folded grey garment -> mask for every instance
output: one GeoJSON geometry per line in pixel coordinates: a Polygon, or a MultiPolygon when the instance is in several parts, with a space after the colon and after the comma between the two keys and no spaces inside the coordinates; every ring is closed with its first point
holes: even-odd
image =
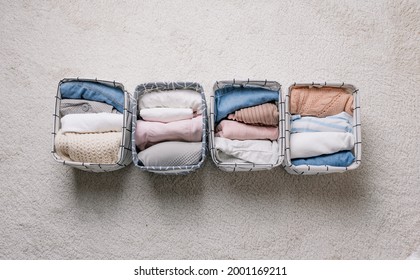
{"type": "Polygon", "coordinates": [[[218,149],[215,149],[216,153],[216,158],[222,163],[230,164],[241,163],[251,163],[248,161],[246,161],[235,157],[227,154],[222,151],[218,149]]]}
{"type": "Polygon", "coordinates": [[[141,162],[146,166],[177,166],[194,165],[199,163],[201,159],[202,149],[202,142],[188,142],[168,141],[166,142],[162,142],[152,146],[138,153],[138,157],[141,162]]]}
{"type": "Polygon", "coordinates": [[[68,114],[72,114],[95,113],[99,113],[103,112],[110,113],[119,113],[114,107],[108,104],[101,102],[93,101],[82,99],[62,99],[60,106],[60,113],[62,117],[68,114]]]}

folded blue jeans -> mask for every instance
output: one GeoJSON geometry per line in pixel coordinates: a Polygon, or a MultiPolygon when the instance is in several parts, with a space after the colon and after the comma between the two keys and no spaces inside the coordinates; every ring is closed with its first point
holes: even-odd
{"type": "Polygon", "coordinates": [[[224,87],[215,91],[215,122],[217,123],[228,116],[228,114],[232,113],[240,109],[254,106],[269,102],[278,101],[279,97],[279,92],[261,88],[249,87],[232,87],[224,87]]]}
{"type": "Polygon", "coordinates": [[[60,85],[60,91],[62,99],[84,99],[94,101],[103,102],[108,104],[114,107],[119,112],[123,113],[124,107],[124,92],[119,88],[109,86],[99,83],[91,82],[73,81],[65,82],[60,85]]]}
{"type": "Polygon", "coordinates": [[[300,165],[308,165],[321,166],[326,165],[340,167],[346,167],[350,165],[351,165],[355,158],[354,157],[351,151],[341,151],[340,152],[312,157],[309,158],[295,159],[291,161],[293,165],[297,166],[300,165]]]}

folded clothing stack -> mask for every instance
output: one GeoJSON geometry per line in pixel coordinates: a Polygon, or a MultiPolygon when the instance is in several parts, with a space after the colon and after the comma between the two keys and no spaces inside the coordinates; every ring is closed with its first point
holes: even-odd
{"type": "Polygon", "coordinates": [[[201,160],[202,154],[203,121],[202,110],[202,97],[198,91],[186,89],[175,89],[173,90],[158,90],[147,92],[139,96],[138,104],[139,116],[141,118],[137,121],[135,135],[134,135],[136,146],[139,152],[138,157],[142,166],[186,166],[198,164],[201,160]]]}
{"type": "Polygon", "coordinates": [[[215,91],[215,135],[214,139],[216,156],[219,161],[225,163],[244,163],[267,164],[275,164],[279,158],[279,148],[277,140],[279,136],[279,113],[278,108],[279,92],[258,87],[239,87],[227,86],[215,91]]]}
{"type": "Polygon", "coordinates": [[[353,96],[343,88],[325,87],[320,88],[312,87],[298,87],[292,89],[290,97],[291,127],[290,134],[290,152],[293,165],[313,165],[318,166],[323,165],[327,165],[339,167],[346,167],[352,164],[354,160],[354,154],[350,151],[354,148],[353,123],[353,96]]]}
{"type": "Polygon", "coordinates": [[[57,154],[65,160],[78,162],[104,164],[112,164],[118,162],[118,154],[122,139],[123,114],[124,102],[124,94],[121,89],[94,82],[90,82],[72,81],[73,82],[64,82],[60,87],[61,100],[59,109],[60,113],[60,128],[55,138],[55,147],[57,154]]]}

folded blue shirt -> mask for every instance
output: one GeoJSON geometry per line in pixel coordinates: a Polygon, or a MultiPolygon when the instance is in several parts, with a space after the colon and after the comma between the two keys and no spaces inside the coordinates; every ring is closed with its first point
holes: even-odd
{"type": "Polygon", "coordinates": [[[351,165],[355,158],[354,157],[351,151],[341,151],[336,153],[323,155],[318,156],[309,158],[295,159],[291,161],[293,165],[297,166],[300,165],[310,165],[319,166],[326,165],[340,167],[346,167],[350,165],[351,165]]]}
{"type": "Polygon", "coordinates": [[[317,132],[347,132],[352,133],[352,122],[353,117],[346,112],[342,112],[335,115],[322,118],[308,116],[302,117],[299,115],[291,115],[291,128],[290,133],[317,132]]]}
{"type": "Polygon", "coordinates": [[[279,97],[279,92],[261,88],[249,87],[236,87],[228,86],[223,88],[222,88],[215,91],[215,122],[217,123],[228,116],[228,114],[232,113],[240,109],[260,105],[269,102],[278,101],[279,97]]]}
{"type": "Polygon", "coordinates": [[[94,101],[103,102],[108,104],[112,106],[117,110],[122,113],[124,109],[124,95],[123,91],[119,88],[108,86],[100,83],[90,82],[74,81],[69,82],[65,82],[60,85],[60,91],[62,99],[84,99],[94,101]]]}

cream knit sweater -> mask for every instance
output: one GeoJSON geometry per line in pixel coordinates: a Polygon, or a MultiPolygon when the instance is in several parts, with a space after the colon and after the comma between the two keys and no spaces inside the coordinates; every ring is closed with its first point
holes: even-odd
{"type": "Polygon", "coordinates": [[[90,133],[65,133],[64,135],[60,129],[55,138],[55,146],[57,154],[61,156],[65,160],[69,160],[79,162],[91,163],[110,164],[118,162],[118,154],[123,132],[90,133]]]}

